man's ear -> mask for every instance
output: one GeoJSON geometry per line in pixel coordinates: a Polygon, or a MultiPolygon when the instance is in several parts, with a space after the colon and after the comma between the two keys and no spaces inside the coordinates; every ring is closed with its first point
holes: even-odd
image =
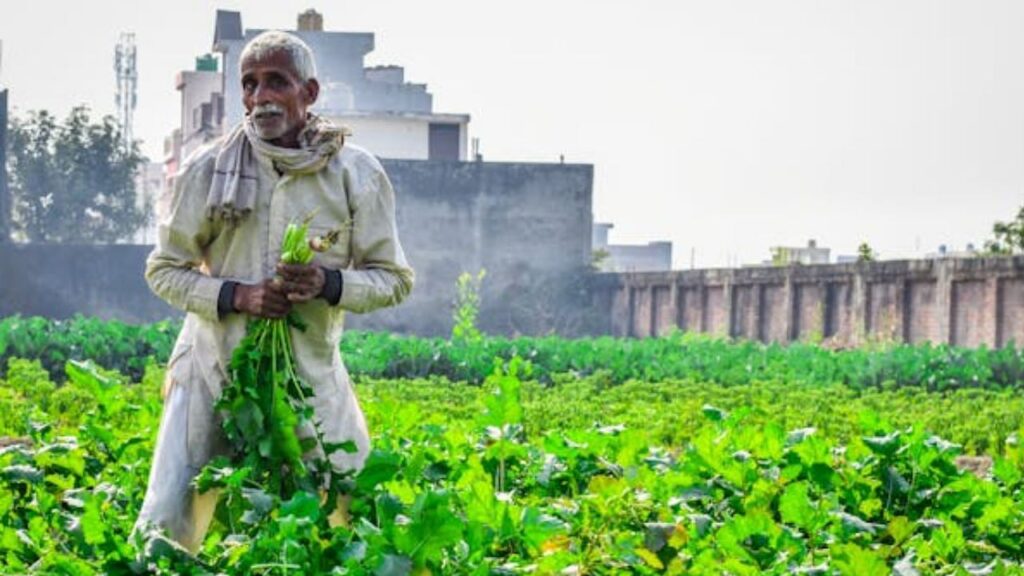
{"type": "Polygon", "coordinates": [[[314,77],[304,82],[306,99],[305,106],[312,106],[316,101],[318,97],[320,89],[319,83],[314,77]]]}

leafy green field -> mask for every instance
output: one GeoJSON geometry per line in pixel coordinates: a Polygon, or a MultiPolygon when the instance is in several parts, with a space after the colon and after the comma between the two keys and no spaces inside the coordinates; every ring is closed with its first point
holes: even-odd
{"type": "MultiPolygon", "coordinates": [[[[128,537],[143,496],[160,410],[162,339],[175,328],[152,325],[110,337],[137,351],[135,364],[116,364],[133,378],[86,363],[65,363],[59,378],[51,375],[54,359],[16,359],[8,321],[0,390],[0,574],[85,574],[840,574],[845,575],[1024,574],[1024,403],[1017,382],[1001,382],[1020,352],[905,347],[837,352],[806,346],[783,348],[682,337],[645,341],[490,340],[461,347],[449,343],[361,334],[345,339],[346,363],[357,367],[356,388],[369,422],[375,448],[364,470],[349,480],[354,496],[350,528],[330,529],[317,499],[301,494],[285,502],[248,481],[244,470],[210,466],[201,481],[223,487],[222,508],[199,557],[192,561],[169,547],[151,549],[141,561],[128,537]],[[395,365],[372,365],[386,355],[371,347],[380,345],[403,361],[443,348],[451,359],[513,348],[534,360],[464,365],[475,376],[458,382],[434,367],[397,375],[395,365]],[[994,465],[984,478],[962,472],[952,462],[959,453],[992,455],[994,465]],[[619,364],[638,356],[668,375],[619,364]],[[896,374],[873,383],[836,375],[896,374]],[[935,385],[956,372],[956,385],[935,385]]],[[[96,322],[96,332],[132,330],[121,325],[96,322]]],[[[116,359],[120,355],[95,348],[97,357],[116,359]]]]}
{"type": "MultiPolygon", "coordinates": [[[[847,350],[832,350],[811,344],[765,345],[755,342],[735,342],[703,336],[676,334],[664,338],[636,339],[599,338],[567,340],[556,337],[507,339],[493,336],[459,344],[440,338],[400,337],[382,333],[348,331],[341,341],[341,352],[352,375],[379,378],[419,378],[442,376],[453,381],[480,383],[492,372],[494,359],[523,358],[533,363],[535,379],[549,384],[560,374],[589,375],[598,373],[618,384],[632,379],[653,382],[675,379],[733,385],[770,381],[816,385],[838,383],[857,389],[913,386],[939,391],[967,388],[1024,388],[1024,350],[1011,345],[1001,349],[969,349],[946,346],[887,344],[847,350]]],[[[0,318],[0,371],[10,357],[38,359],[55,380],[62,381],[67,360],[88,358],[106,368],[115,369],[136,380],[141,378],[150,356],[160,363],[166,361],[180,326],[172,321],[138,326],[81,317],[66,321],[16,317],[0,318]]]]}

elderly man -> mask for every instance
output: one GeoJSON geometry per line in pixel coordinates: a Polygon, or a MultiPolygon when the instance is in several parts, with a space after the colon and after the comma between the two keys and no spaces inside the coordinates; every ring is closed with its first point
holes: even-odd
{"type": "Polygon", "coordinates": [[[327,442],[355,441],[356,453],[335,452],[330,458],[336,470],[360,469],[370,448],[366,425],[338,350],[345,311],[366,312],[401,302],[411,290],[414,277],[397,238],[393,190],[381,165],[368,152],[344,142],[344,130],[307,111],[317,99],[319,89],[312,52],[300,39],[284,32],[266,32],[253,39],[243,50],[240,61],[245,119],[225,136],[188,158],[178,173],[168,211],[160,218],[158,243],[147,261],[146,278],[155,294],[188,313],[169,362],[164,392],[165,404],[148,487],[136,528],[162,531],[194,553],[201,543],[216,503],[216,494],[196,494],[189,482],[212,457],[224,453],[226,444],[214,405],[227,378],[230,355],[245,333],[249,317],[281,318],[294,308],[309,325],[305,332],[291,331],[299,375],[314,388],[313,409],[327,442]],[[312,213],[311,236],[340,229],[340,239],[308,266],[279,266],[281,237],[287,225],[312,213]]]}

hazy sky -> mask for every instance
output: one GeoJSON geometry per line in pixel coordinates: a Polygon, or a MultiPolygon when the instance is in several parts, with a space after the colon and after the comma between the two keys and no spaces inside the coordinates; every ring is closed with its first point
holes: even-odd
{"type": "Polygon", "coordinates": [[[438,112],[471,113],[470,136],[480,138],[484,159],[581,162],[595,165],[594,214],[597,220],[614,222],[613,243],[673,240],[676,266],[689,267],[692,247],[698,267],[765,260],[770,245],[801,245],[811,238],[846,255],[865,239],[885,257],[914,256],[944,243],[956,247],[988,238],[993,220],[1010,218],[1024,201],[1024,1],[857,0],[740,0],[607,2],[595,0],[431,0],[208,2],[1,0],[0,14],[3,66],[0,79],[18,110],[46,108],[63,116],[74,104],[85,103],[98,112],[114,112],[113,49],[122,30],[136,33],[140,71],[136,134],[155,158],[180,114],[173,76],[210,48],[216,8],[241,10],[244,27],[293,29],[297,13],[311,6],[324,14],[326,29],[376,33],[377,48],[366,64],[402,64],[408,81],[428,84],[438,112]]]}

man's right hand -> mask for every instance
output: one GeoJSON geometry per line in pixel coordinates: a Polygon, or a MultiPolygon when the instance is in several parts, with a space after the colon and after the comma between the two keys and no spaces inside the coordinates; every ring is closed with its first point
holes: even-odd
{"type": "Polygon", "coordinates": [[[288,299],[283,284],[275,283],[273,279],[268,279],[258,284],[252,285],[238,284],[235,288],[233,305],[236,311],[260,318],[283,318],[291,310],[292,304],[288,299]]]}

